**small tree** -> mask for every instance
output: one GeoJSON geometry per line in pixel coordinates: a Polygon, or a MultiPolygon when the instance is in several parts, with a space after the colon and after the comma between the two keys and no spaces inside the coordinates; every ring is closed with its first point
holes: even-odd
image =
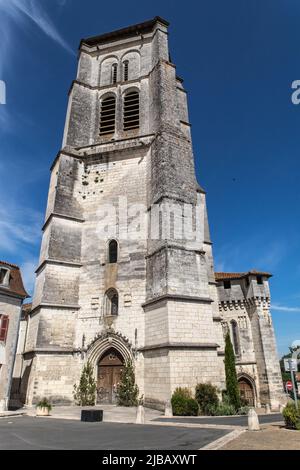
{"type": "Polygon", "coordinates": [[[117,400],[119,406],[138,406],[138,397],[139,391],[138,387],[135,382],[135,377],[134,368],[132,363],[129,359],[125,364],[122,370],[120,383],[117,390],[117,400]]]}
{"type": "Polygon", "coordinates": [[[226,386],[226,390],[227,394],[230,404],[234,406],[235,410],[239,409],[241,405],[240,394],[237,377],[235,365],[235,357],[232,344],[231,342],[229,333],[227,332],[225,340],[225,364],[226,386]]]}
{"type": "Polygon", "coordinates": [[[93,369],[92,365],[88,361],[82,371],[78,387],[75,383],[73,393],[76,404],[80,406],[95,406],[96,390],[96,383],[94,378],[93,369]]]}

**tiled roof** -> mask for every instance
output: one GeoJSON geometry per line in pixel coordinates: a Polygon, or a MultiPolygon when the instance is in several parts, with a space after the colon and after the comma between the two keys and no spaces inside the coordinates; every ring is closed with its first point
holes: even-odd
{"type": "Polygon", "coordinates": [[[271,277],[273,275],[272,274],[265,272],[253,270],[246,272],[235,273],[217,272],[215,274],[215,278],[217,281],[226,280],[241,279],[251,275],[258,275],[267,277],[271,277]]]}
{"type": "Polygon", "coordinates": [[[0,265],[4,266],[2,265],[4,265],[18,269],[19,269],[19,266],[15,265],[16,264],[9,263],[5,261],[0,260],[0,265]]]}
{"type": "Polygon", "coordinates": [[[10,271],[10,275],[9,284],[8,286],[0,286],[0,293],[5,293],[9,292],[10,294],[15,295],[24,299],[29,297],[24,287],[20,269],[17,265],[4,261],[0,261],[0,267],[8,267],[10,271]]]}

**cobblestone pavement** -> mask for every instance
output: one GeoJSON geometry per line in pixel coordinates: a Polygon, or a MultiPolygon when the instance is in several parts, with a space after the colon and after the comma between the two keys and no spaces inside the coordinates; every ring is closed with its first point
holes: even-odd
{"type": "Polygon", "coordinates": [[[300,450],[300,431],[287,430],[281,425],[272,424],[272,425],[263,426],[260,431],[246,431],[237,438],[228,443],[219,449],[222,450],[300,450]]]}

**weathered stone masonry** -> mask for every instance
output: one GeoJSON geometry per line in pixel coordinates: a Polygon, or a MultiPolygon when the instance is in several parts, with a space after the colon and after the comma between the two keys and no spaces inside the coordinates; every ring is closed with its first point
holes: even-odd
{"type": "MultiPolygon", "coordinates": [[[[267,296],[263,292],[264,308],[255,294],[237,299],[233,291],[227,300],[222,297],[222,277],[215,278],[204,191],[196,182],[186,94],[182,82],[169,58],[167,22],[157,17],[150,21],[115,32],[81,41],[78,74],[71,87],[62,149],[52,165],[49,192],[40,258],[24,356],[26,373],[27,403],[33,403],[45,395],[57,403],[73,403],[73,384],[78,381],[84,363],[89,360],[93,363],[98,380],[104,380],[99,363],[107,351],[116,351],[125,360],[130,358],[134,361],[139,388],[149,405],[161,408],[177,386],[187,386],[192,390],[198,382],[209,381],[224,389],[224,342],[222,330],[236,301],[247,326],[239,329],[244,353],[236,359],[239,374],[245,373],[255,388],[256,404],[271,402],[274,407],[278,405],[280,397],[279,371],[273,331],[269,324],[270,316],[266,308],[267,296]],[[141,204],[147,208],[145,215],[150,222],[155,205],[164,210],[166,203],[179,205],[189,204],[195,212],[201,211],[201,235],[194,242],[170,235],[159,238],[123,238],[118,231],[125,211],[118,210],[116,220],[112,211],[106,215],[117,230],[115,237],[98,235],[103,223],[102,207],[109,204],[119,209],[120,197],[126,197],[128,204],[141,204]],[[124,97],[133,90],[139,94],[139,127],[124,131],[124,97]],[[114,133],[100,134],[100,116],[104,100],[109,96],[115,98],[114,133]],[[107,315],[108,292],[118,292],[118,315],[107,315]],[[111,237],[118,241],[118,263],[108,263],[108,249],[111,237]],[[124,61],[128,61],[128,77],[124,76],[124,61]],[[118,69],[113,76],[113,66],[118,69]]],[[[176,217],[172,228],[177,227],[181,216],[176,217]]],[[[267,276],[263,276],[264,284],[267,290],[267,276]]],[[[128,218],[134,221],[134,213],[128,218]]]]}

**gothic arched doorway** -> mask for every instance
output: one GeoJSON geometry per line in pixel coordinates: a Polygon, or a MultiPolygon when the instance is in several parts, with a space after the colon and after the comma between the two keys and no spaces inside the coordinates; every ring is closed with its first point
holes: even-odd
{"type": "Polygon", "coordinates": [[[121,354],[114,348],[110,348],[101,356],[98,363],[97,380],[97,403],[105,403],[109,404],[116,403],[116,395],[117,387],[121,377],[121,372],[124,364],[124,360],[121,354]]]}
{"type": "Polygon", "coordinates": [[[242,403],[244,405],[255,407],[255,395],[253,387],[251,383],[247,378],[243,377],[242,377],[238,379],[238,381],[242,403]]]}

